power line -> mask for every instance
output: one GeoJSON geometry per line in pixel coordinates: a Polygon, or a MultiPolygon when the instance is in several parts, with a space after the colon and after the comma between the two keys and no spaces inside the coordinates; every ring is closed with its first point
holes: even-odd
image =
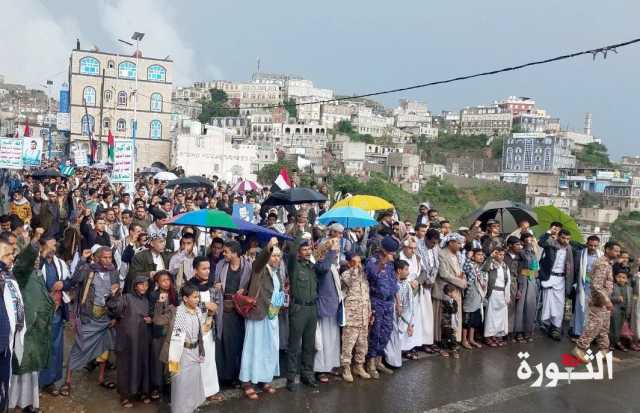
{"type": "MultiPolygon", "coordinates": [[[[535,66],[543,65],[586,55],[592,55],[594,61],[600,53],[605,60],[609,52],[618,53],[617,49],[635,44],[640,42],[640,37],[630,40],[597,48],[574,52],[550,58],[528,62],[523,64],[467,75],[459,76],[451,78],[397,88],[373,92],[352,96],[306,102],[287,104],[267,105],[251,107],[250,109],[270,109],[288,106],[301,106],[317,104],[323,104],[348,100],[378,96],[388,94],[401,92],[450,83],[481,77],[491,76],[535,66]]],[[[162,100],[162,102],[178,106],[189,107],[193,107],[191,105],[162,100]]],[[[143,95],[138,92],[141,96],[150,98],[150,96],[143,95]]]]}

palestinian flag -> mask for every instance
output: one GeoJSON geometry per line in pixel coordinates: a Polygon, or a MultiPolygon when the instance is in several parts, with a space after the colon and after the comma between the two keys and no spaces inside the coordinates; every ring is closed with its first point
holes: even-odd
{"type": "Polygon", "coordinates": [[[108,135],[108,158],[112,164],[115,160],[114,145],[115,145],[114,138],[110,129],[109,128],[108,135]]]}
{"type": "Polygon", "coordinates": [[[27,117],[25,121],[23,137],[31,137],[32,131],[31,133],[31,129],[29,126],[29,120],[27,117]]]}
{"type": "Polygon", "coordinates": [[[291,182],[289,178],[287,168],[282,168],[279,173],[275,181],[271,187],[270,192],[273,193],[277,191],[289,189],[292,187],[291,182]]]}

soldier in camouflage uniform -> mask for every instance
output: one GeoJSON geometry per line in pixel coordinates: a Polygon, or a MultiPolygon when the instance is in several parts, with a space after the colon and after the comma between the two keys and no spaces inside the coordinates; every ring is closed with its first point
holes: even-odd
{"type": "Polygon", "coordinates": [[[349,251],[346,255],[348,262],[348,269],[341,274],[341,282],[344,299],[343,304],[346,317],[346,324],[342,330],[342,338],[341,361],[343,379],[347,382],[353,382],[351,371],[352,353],[355,348],[355,365],[353,370],[354,374],[364,379],[372,378],[364,369],[365,358],[368,350],[368,329],[371,313],[371,305],[369,293],[369,284],[363,269],[360,256],[349,251]]]}
{"type": "Polygon", "coordinates": [[[591,276],[591,298],[589,302],[588,316],[585,328],[577,343],[572,353],[586,363],[585,353],[589,348],[595,338],[600,351],[606,352],[609,351],[609,334],[611,311],[613,307],[610,297],[613,289],[613,274],[611,262],[615,260],[620,254],[620,245],[614,241],[610,241],[604,246],[605,254],[597,260],[594,264],[591,276]]]}

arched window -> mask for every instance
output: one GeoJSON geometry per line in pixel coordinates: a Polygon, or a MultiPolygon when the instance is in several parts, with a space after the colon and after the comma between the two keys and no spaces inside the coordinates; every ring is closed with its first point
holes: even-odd
{"type": "Polygon", "coordinates": [[[109,117],[105,117],[103,120],[103,128],[106,129],[110,129],[111,127],[111,119],[109,117]]]}
{"type": "Polygon", "coordinates": [[[166,69],[163,67],[159,65],[153,65],[148,67],[148,74],[147,76],[148,80],[162,82],[166,80],[166,69]]]}
{"type": "Polygon", "coordinates": [[[82,118],[81,120],[82,130],[82,135],[84,136],[88,136],[93,133],[95,125],[95,120],[93,116],[85,114],[82,118]]]}
{"type": "Polygon", "coordinates": [[[95,106],[96,102],[96,91],[93,87],[89,86],[86,86],[83,91],[83,95],[84,103],[89,106],[95,106]]]}
{"type": "Polygon", "coordinates": [[[160,121],[158,120],[152,120],[150,124],[150,138],[153,139],[160,139],[162,134],[162,125],[160,121]]]}
{"type": "Polygon", "coordinates": [[[107,65],[109,69],[111,69],[115,68],[115,62],[112,60],[108,60],[107,65]]]}
{"type": "Polygon", "coordinates": [[[118,119],[116,125],[116,130],[119,132],[125,132],[126,130],[126,121],[123,119],[118,119]]]}
{"type": "Polygon", "coordinates": [[[80,73],[90,75],[98,75],[100,68],[100,64],[98,60],[92,57],[88,56],[80,59],[80,73]]]}
{"type": "Polygon", "coordinates": [[[162,110],[162,96],[158,93],[152,93],[150,97],[150,110],[154,112],[161,112],[162,110]]]}
{"type": "Polygon", "coordinates": [[[106,90],[104,94],[104,99],[106,103],[110,102],[112,98],[112,91],[110,90],[106,90]]]}
{"type": "Polygon", "coordinates": [[[133,79],[137,78],[136,77],[136,67],[134,63],[129,61],[126,61],[119,64],[119,77],[133,79]]]}
{"type": "Polygon", "coordinates": [[[121,91],[119,92],[118,93],[118,102],[117,102],[119,106],[126,106],[127,104],[127,94],[125,91],[121,91]]]}

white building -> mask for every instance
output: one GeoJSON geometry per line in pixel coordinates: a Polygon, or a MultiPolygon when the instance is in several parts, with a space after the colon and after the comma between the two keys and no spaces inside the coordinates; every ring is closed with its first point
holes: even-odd
{"type": "Polygon", "coordinates": [[[346,104],[342,104],[331,103],[327,104],[321,104],[321,116],[320,123],[327,128],[332,129],[341,121],[350,121],[352,116],[356,110],[354,105],[346,104]]]}
{"type": "Polygon", "coordinates": [[[206,132],[202,134],[202,124],[194,121],[185,133],[179,133],[176,138],[173,165],[178,165],[182,167],[187,175],[203,175],[210,176],[215,175],[227,182],[234,182],[239,178],[256,180],[254,168],[258,163],[258,151],[256,145],[246,144],[236,144],[232,142],[232,132],[228,129],[205,125],[206,132]]]}
{"type": "Polygon", "coordinates": [[[434,177],[443,178],[446,173],[447,173],[445,165],[432,163],[422,163],[420,166],[420,174],[422,178],[434,177]]]}
{"type": "Polygon", "coordinates": [[[285,86],[284,96],[288,99],[293,100],[301,106],[297,106],[298,120],[320,122],[321,120],[321,103],[310,103],[333,99],[334,95],[333,90],[317,88],[314,86],[312,81],[303,79],[288,79],[285,86]]]}
{"type": "Polygon", "coordinates": [[[431,115],[429,112],[426,104],[421,103],[414,101],[400,100],[400,105],[393,112],[395,120],[394,125],[399,128],[407,128],[418,127],[424,125],[430,125],[431,121],[431,115]]]}
{"type": "Polygon", "coordinates": [[[338,161],[342,163],[344,173],[350,175],[361,175],[364,171],[367,144],[363,142],[351,142],[347,136],[341,135],[337,135],[334,141],[329,142],[327,146],[335,156],[338,161]]]}
{"type": "Polygon", "coordinates": [[[364,135],[370,135],[374,137],[381,137],[386,135],[388,128],[392,126],[395,118],[390,117],[386,117],[378,114],[374,114],[371,108],[367,107],[359,107],[357,113],[352,118],[352,125],[355,131],[364,135]]]}

